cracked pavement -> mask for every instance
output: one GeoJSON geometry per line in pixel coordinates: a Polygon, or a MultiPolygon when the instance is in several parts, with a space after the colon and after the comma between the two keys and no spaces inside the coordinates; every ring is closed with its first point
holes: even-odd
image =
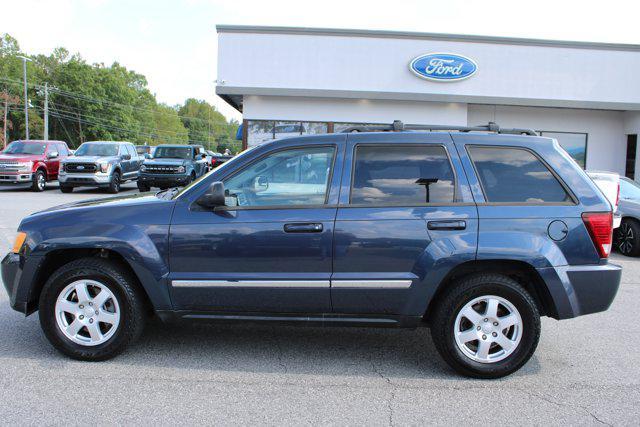
{"type": "MultiPolygon", "coordinates": [[[[4,424],[123,424],[127,423],[244,425],[321,424],[344,425],[470,424],[633,425],[640,424],[640,330],[632,322],[640,306],[640,261],[613,255],[611,260],[624,266],[623,283],[616,299],[608,312],[560,322],[543,318],[541,341],[535,354],[523,369],[510,377],[494,381],[469,380],[456,375],[439,358],[431,342],[428,329],[407,330],[283,327],[247,325],[166,325],[152,321],[139,342],[115,360],[97,363],[78,362],[65,358],[52,349],[40,331],[37,314],[26,318],[10,309],[4,287],[0,291],[0,423],[4,424]]],[[[7,253],[20,218],[31,212],[75,200],[108,196],[95,190],[81,190],[68,195],[51,188],[42,194],[0,190],[0,252],[7,253]]],[[[125,185],[126,192],[137,192],[131,184],[125,185]]]]}

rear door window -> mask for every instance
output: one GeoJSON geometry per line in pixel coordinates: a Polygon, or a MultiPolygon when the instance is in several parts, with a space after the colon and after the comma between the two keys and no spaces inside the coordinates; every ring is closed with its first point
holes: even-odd
{"type": "Polygon", "coordinates": [[[571,202],[572,200],[568,193],[547,166],[535,155],[530,151],[525,149],[508,147],[467,146],[467,148],[482,186],[486,201],[501,203],[556,203],[571,202]]]}
{"type": "Polygon", "coordinates": [[[455,180],[450,161],[444,147],[435,145],[367,146],[363,145],[356,148],[350,203],[360,205],[390,205],[418,206],[427,203],[453,203],[455,194],[455,180]]]}

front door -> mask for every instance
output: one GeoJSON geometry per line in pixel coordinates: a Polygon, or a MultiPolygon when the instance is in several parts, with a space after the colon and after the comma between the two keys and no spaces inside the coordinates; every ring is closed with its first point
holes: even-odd
{"type": "Polygon", "coordinates": [[[450,266],[474,259],[477,235],[477,210],[466,184],[466,179],[449,134],[445,133],[382,133],[375,135],[350,134],[347,143],[340,201],[335,227],[334,272],[332,279],[332,299],[334,311],[340,313],[419,316],[450,266]]]}
{"type": "Polygon", "coordinates": [[[303,146],[290,142],[289,147],[260,154],[247,153],[257,158],[227,176],[212,175],[218,180],[222,179],[228,195],[226,208],[206,211],[187,201],[178,201],[170,233],[171,294],[175,308],[182,310],[227,312],[266,312],[291,313],[310,312],[323,313],[331,311],[330,292],[330,280],[332,269],[333,231],[340,174],[332,172],[341,164],[342,136],[336,136],[333,143],[317,145],[307,143],[303,146]]]}

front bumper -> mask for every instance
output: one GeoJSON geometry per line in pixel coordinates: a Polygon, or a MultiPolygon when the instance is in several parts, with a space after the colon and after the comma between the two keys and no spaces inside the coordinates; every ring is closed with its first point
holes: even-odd
{"type": "Polygon", "coordinates": [[[150,187],[169,187],[185,185],[188,181],[191,175],[183,174],[156,174],[140,173],[138,181],[150,187]]]}
{"type": "Polygon", "coordinates": [[[108,186],[111,179],[111,175],[107,173],[95,172],[97,173],[60,173],[58,176],[58,180],[60,184],[67,186],[79,187],[80,186],[108,186]]]}
{"type": "Polygon", "coordinates": [[[28,263],[25,257],[14,253],[10,253],[5,256],[0,265],[1,274],[3,283],[9,297],[11,307],[15,310],[28,315],[37,309],[37,299],[30,298],[31,286],[36,272],[40,264],[40,258],[31,257],[28,263]]]}
{"type": "Polygon", "coordinates": [[[0,185],[7,185],[24,184],[31,183],[33,176],[32,172],[12,173],[0,172],[0,185]]]}
{"type": "Polygon", "coordinates": [[[544,268],[537,269],[545,283],[557,312],[547,314],[558,319],[572,318],[583,315],[605,311],[609,308],[617,293],[621,279],[622,267],[615,264],[608,263],[599,265],[565,266],[544,268]]]}

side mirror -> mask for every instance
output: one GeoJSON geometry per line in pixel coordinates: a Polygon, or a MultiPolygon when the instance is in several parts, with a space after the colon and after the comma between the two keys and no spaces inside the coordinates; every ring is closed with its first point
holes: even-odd
{"type": "Polygon", "coordinates": [[[59,153],[56,151],[52,151],[48,153],[47,156],[48,159],[51,159],[59,157],[59,153]]]}
{"type": "Polygon", "coordinates": [[[225,195],[224,184],[221,182],[213,182],[210,186],[206,193],[204,194],[197,200],[197,204],[205,208],[209,209],[213,209],[216,207],[225,205],[225,195]]]}
{"type": "Polygon", "coordinates": [[[125,154],[120,157],[124,160],[129,160],[131,159],[131,155],[129,154],[125,154]]]}
{"type": "Polygon", "coordinates": [[[258,176],[254,179],[253,186],[253,191],[256,193],[266,191],[269,187],[269,182],[267,177],[265,176],[258,176]]]}

